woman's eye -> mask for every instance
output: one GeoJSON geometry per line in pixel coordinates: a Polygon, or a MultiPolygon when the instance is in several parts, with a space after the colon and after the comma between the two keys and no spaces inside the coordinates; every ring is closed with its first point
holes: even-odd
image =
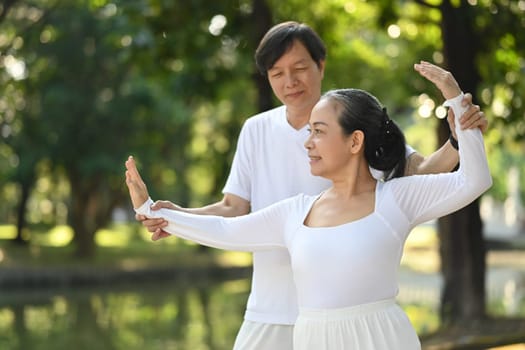
{"type": "Polygon", "coordinates": [[[312,134],[317,135],[322,133],[323,132],[319,129],[315,129],[307,128],[307,132],[310,134],[312,134]]]}

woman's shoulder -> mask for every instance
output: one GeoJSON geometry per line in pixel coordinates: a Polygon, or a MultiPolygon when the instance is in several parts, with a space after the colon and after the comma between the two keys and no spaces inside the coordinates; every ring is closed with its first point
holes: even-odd
{"type": "Polygon", "coordinates": [[[294,211],[302,211],[306,208],[310,208],[312,204],[321,194],[315,195],[311,195],[300,193],[299,194],[289,197],[280,201],[274,204],[281,206],[286,206],[289,210],[294,211]]]}

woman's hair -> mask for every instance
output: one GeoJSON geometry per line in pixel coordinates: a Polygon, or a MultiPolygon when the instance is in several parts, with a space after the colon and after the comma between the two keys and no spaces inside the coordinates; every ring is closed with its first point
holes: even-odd
{"type": "Polygon", "coordinates": [[[378,170],[386,172],[385,180],[403,176],[405,169],[406,159],[405,155],[406,151],[405,140],[403,133],[397,125],[389,117],[385,108],[383,108],[377,98],[364,90],[356,89],[339,89],[326,92],[321,98],[336,101],[342,108],[338,119],[345,135],[349,135],[356,130],[361,130],[364,134],[364,151],[365,157],[370,166],[378,170]]]}
{"type": "Polygon", "coordinates": [[[258,70],[261,74],[266,76],[269,69],[273,67],[276,61],[280,59],[292,46],[296,40],[301,42],[305,47],[316,64],[320,66],[321,61],[326,58],[326,49],[324,43],[316,32],[306,24],[291,21],[287,21],[274,26],[263,36],[255,53],[255,59],[258,70]]]}

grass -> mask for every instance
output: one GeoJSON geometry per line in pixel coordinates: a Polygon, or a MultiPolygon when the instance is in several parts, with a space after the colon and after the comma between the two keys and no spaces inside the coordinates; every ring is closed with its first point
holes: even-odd
{"type": "Polygon", "coordinates": [[[11,225],[0,225],[0,266],[6,267],[77,266],[87,265],[101,267],[106,266],[128,268],[136,268],[152,266],[192,266],[199,267],[213,265],[246,266],[251,264],[251,254],[241,252],[227,252],[209,248],[205,250],[193,243],[174,237],[169,237],[153,243],[147,231],[137,224],[115,224],[98,231],[95,236],[95,241],[97,246],[95,256],[88,261],[74,258],[74,248],[72,244],[73,233],[70,227],[64,226],[58,226],[46,231],[37,229],[31,230],[31,238],[28,246],[14,244],[12,240],[15,236],[15,228],[11,225]]]}

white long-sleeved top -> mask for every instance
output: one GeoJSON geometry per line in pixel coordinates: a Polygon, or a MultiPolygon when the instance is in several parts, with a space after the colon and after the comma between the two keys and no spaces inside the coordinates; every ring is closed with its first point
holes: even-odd
{"type": "MultiPolygon", "coordinates": [[[[149,217],[162,217],[170,221],[165,230],[180,237],[213,247],[230,250],[257,251],[280,248],[289,250],[299,306],[311,308],[341,308],[395,297],[398,289],[397,273],[407,235],[416,225],[458,210],[471,202],[489,188],[492,182],[488,166],[482,137],[479,130],[461,130],[456,121],[460,160],[460,166],[457,172],[431,175],[418,175],[394,179],[386,182],[377,181],[374,212],[362,218],[334,227],[308,227],[304,225],[305,219],[319,195],[311,196],[302,194],[279,202],[259,211],[241,217],[229,218],[196,215],[164,209],[157,211],[150,210],[151,198],[135,211],[149,217]]],[[[445,102],[453,108],[457,119],[462,115],[461,95],[445,102]]]]}
{"type": "MultiPolygon", "coordinates": [[[[250,202],[251,211],[255,212],[279,201],[299,194],[316,195],[330,187],[331,181],[311,174],[305,142],[309,136],[308,125],[298,129],[291,126],[287,119],[286,106],[280,106],[247,119],[240,132],[236,151],[227,181],[223,189],[223,193],[232,194],[250,202]]],[[[293,325],[298,315],[298,302],[289,253],[285,248],[252,252],[253,263],[252,282],[244,318],[254,323],[293,325]]],[[[378,179],[385,177],[383,172],[370,168],[373,176],[378,179]]],[[[406,154],[407,158],[415,151],[407,144],[406,154]]]]}

